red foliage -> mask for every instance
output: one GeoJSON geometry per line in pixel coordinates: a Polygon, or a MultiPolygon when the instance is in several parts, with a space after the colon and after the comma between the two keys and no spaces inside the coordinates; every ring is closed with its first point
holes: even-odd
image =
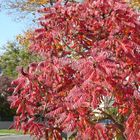
{"type": "Polygon", "coordinates": [[[42,27],[34,32],[34,36],[31,41],[32,43],[30,49],[34,52],[44,56],[44,61],[37,64],[36,63],[32,63],[27,70],[21,69],[20,72],[19,78],[12,83],[15,85],[14,93],[11,98],[12,100],[11,106],[17,109],[17,117],[15,121],[15,127],[18,129],[22,129],[26,132],[28,131],[32,134],[41,137],[45,135],[46,138],[62,139],[62,133],[70,133],[75,134],[78,140],[82,139],[101,140],[101,139],[110,140],[118,135],[129,140],[136,139],[140,139],[140,123],[139,119],[140,113],[140,90],[140,37],[140,16],[124,2],[120,0],[85,0],[81,3],[75,2],[68,2],[64,4],[59,1],[52,7],[45,8],[39,11],[45,15],[39,20],[42,27]],[[111,103],[107,104],[108,108],[100,105],[108,98],[114,99],[111,103]],[[110,119],[112,123],[104,125],[100,120],[104,120],[106,119],[110,119]],[[108,112],[109,109],[113,109],[117,110],[116,116],[108,112]],[[99,111],[99,114],[98,118],[95,111],[99,111]]]}

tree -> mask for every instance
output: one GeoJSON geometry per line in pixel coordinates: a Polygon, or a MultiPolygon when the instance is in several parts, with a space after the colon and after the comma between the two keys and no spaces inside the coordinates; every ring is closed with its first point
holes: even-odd
{"type": "Polygon", "coordinates": [[[10,86],[10,85],[13,79],[5,76],[0,76],[0,121],[2,120],[6,121],[13,120],[13,116],[15,115],[15,110],[10,109],[10,105],[7,100],[7,97],[11,95],[13,93],[9,91],[7,91],[8,86],[9,88],[10,86]]]}
{"type": "Polygon", "coordinates": [[[13,94],[9,99],[11,102],[11,107],[16,109],[16,114],[17,114],[14,125],[18,129],[22,129],[25,133],[29,132],[39,138],[44,137],[47,139],[62,139],[62,135],[66,134],[70,137],[74,137],[79,140],[81,139],[88,140],[99,140],[103,139],[107,140],[116,138],[119,139],[135,140],[140,138],[139,132],[140,128],[140,105],[139,107],[140,99],[140,42],[140,26],[139,15],[122,0],[85,0],[82,2],[70,2],[64,3],[60,1],[53,6],[39,10],[45,15],[40,20],[41,27],[34,32],[31,41],[30,50],[40,55],[43,55],[45,60],[38,63],[31,63],[27,69],[21,68],[19,77],[11,83],[14,87],[13,94]]]}
{"type": "Polygon", "coordinates": [[[11,42],[8,43],[5,48],[5,51],[2,55],[1,53],[0,60],[0,67],[2,68],[3,72],[4,75],[9,77],[13,78],[17,77],[18,73],[16,68],[19,66],[22,66],[27,67],[31,62],[41,60],[37,56],[32,54],[31,52],[27,51],[28,50],[28,46],[29,44],[27,40],[25,40],[27,39],[22,37],[24,36],[20,36],[20,40],[18,35],[18,40],[20,41],[19,43],[11,42]]]}

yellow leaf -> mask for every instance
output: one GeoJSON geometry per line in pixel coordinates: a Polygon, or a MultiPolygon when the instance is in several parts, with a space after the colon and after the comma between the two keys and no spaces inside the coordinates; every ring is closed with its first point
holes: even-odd
{"type": "Polygon", "coordinates": [[[46,4],[50,1],[48,0],[28,0],[29,3],[34,3],[42,5],[42,4],[46,4]]]}

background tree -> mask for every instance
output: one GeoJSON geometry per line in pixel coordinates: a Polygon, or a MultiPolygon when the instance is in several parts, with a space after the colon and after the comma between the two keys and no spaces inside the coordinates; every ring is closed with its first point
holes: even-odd
{"type": "Polygon", "coordinates": [[[140,26],[139,15],[122,0],[85,0],[80,3],[68,2],[65,4],[59,1],[54,6],[45,8],[39,11],[45,14],[44,17],[40,18],[40,24],[42,27],[36,30],[31,38],[30,50],[40,55],[42,55],[45,60],[38,63],[31,63],[27,69],[21,68],[19,76],[16,80],[11,83],[14,85],[13,94],[9,100],[11,103],[11,107],[16,109],[15,128],[24,130],[25,133],[29,132],[39,138],[45,136],[46,139],[62,139],[62,134],[69,134],[70,137],[74,137],[77,139],[95,139],[99,140],[103,139],[107,140],[116,138],[129,140],[136,139],[140,139],[139,131],[140,129],[140,105],[139,107],[140,99],[139,95],[140,79],[140,38],[140,26]]]}
{"type": "Polygon", "coordinates": [[[10,110],[10,105],[8,101],[7,102],[7,97],[11,95],[12,93],[12,92],[6,90],[11,86],[11,83],[13,79],[5,76],[0,76],[0,120],[3,121],[9,121],[13,120],[13,116],[15,115],[15,110],[11,109],[10,110]]]}
{"type": "MultiPolygon", "coordinates": [[[[41,58],[40,56],[40,59],[35,55],[33,55],[30,51],[29,53],[28,48],[29,42],[27,41],[28,35],[22,36],[23,35],[18,35],[17,39],[19,42],[19,44],[16,40],[17,43],[13,42],[9,42],[5,47],[5,51],[2,55],[1,53],[0,60],[0,67],[1,67],[3,71],[3,75],[7,76],[12,78],[17,77],[18,73],[17,74],[17,69],[15,69],[19,66],[22,66],[27,67],[29,64],[30,63],[34,61],[39,61],[41,58]]],[[[29,32],[28,33],[29,35],[29,32]]]]}

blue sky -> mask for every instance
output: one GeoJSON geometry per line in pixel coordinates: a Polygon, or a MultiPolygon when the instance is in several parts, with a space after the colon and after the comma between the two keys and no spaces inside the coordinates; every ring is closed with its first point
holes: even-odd
{"type": "Polygon", "coordinates": [[[3,50],[2,51],[2,46],[3,46],[8,42],[6,41],[14,40],[16,36],[17,35],[21,33],[26,29],[27,29],[27,25],[26,23],[28,22],[23,21],[25,20],[19,22],[15,21],[14,22],[14,17],[11,17],[11,15],[7,15],[6,13],[2,12],[0,12],[0,54],[3,50]]]}

